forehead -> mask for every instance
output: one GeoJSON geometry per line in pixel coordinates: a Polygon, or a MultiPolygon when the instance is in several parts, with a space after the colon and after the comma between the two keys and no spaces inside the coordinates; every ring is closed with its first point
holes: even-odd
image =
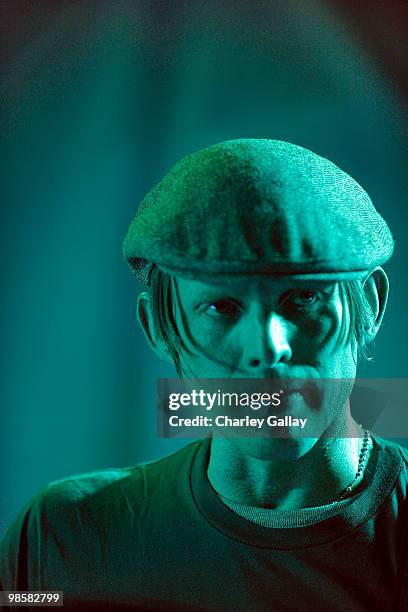
{"type": "Polygon", "coordinates": [[[246,279],[222,281],[215,282],[214,280],[204,282],[180,277],[174,277],[178,289],[181,296],[187,299],[221,295],[228,296],[264,297],[271,298],[276,297],[292,289],[297,289],[299,290],[311,288],[319,289],[331,293],[338,283],[335,281],[325,281],[314,278],[298,280],[299,279],[264,277],[260,278],[254,277],[250,277],[246,279]]]}

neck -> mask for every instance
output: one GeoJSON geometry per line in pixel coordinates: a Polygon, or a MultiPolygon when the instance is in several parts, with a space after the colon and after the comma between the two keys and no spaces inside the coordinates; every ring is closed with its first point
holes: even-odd
{"type": "MultiPolygon", "coordinates": [[[[241,440],[218,438],[212,439],[208,475],[211,485],[220,496],[239,503],[255,506],[279,509],[296,509],[323,505],[335,501],[356,476],[359,463],[359,455],[362,444],[361,430],[353,421],[355,437],[329,438],[321,438],[304,454],[295,459],[285,460],[255,456],[254,450],[241,440]]],[[[288,440],[273,440],[282,446],[288,440]]],[[[355,485],[362,483],[358,480],[355,485]]]]}

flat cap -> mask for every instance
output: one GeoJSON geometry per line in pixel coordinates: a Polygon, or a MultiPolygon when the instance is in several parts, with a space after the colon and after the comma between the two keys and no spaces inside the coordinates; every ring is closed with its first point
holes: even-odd
{"type": "Polygon", "coordinates": [[[346,280],[360,277],[362,273],[386,262],[393,253],[394,242],[387,224],[375,209],[367,193],[353,178],[326,159],[302,147],[282,141],[266,139],[240,139],[223,142],[186,156],[145,196],[129,228],[123,244],[123,255],[139,279],[148,284],[153,265],[172,274],[199,280],[211,279],[232,279],[244,276],[268,276],[346,280]]]}

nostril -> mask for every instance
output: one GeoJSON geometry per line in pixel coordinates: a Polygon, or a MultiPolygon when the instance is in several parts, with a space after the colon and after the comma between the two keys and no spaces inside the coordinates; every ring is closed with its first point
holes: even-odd
{"type": "Polygon", "coordinates": [[[250,367],[259,367],[260,363],[261,363],[259,359],[253,358],[255,359],[251,359],[249,363],[250,367]]]}

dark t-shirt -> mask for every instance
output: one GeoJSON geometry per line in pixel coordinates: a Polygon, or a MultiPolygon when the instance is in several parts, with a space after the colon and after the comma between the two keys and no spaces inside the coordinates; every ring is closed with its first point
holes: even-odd
{"type": "Polygon", "coordinates": [[[52,483],[25,506],[6,534],[1,547],[0,566],[0,587],[4,590],[64,591],[64,601],[85,610],[85,601],[110,602],[112,609],[126,609],[126,603],[141,609],[174,610],[294,611],[359,611],[392,610],[401,594],[408,522],[408,453],[398,446],[374,436],[375,464],[371,483],[337,514],[315,524],[293,528],[270,528],[257,525],[243,518],[224,505],[212,489],[206,474],[210,449],[210,440],[196,441],[170,456],[148,464],[84,474],[52,483]]]}

